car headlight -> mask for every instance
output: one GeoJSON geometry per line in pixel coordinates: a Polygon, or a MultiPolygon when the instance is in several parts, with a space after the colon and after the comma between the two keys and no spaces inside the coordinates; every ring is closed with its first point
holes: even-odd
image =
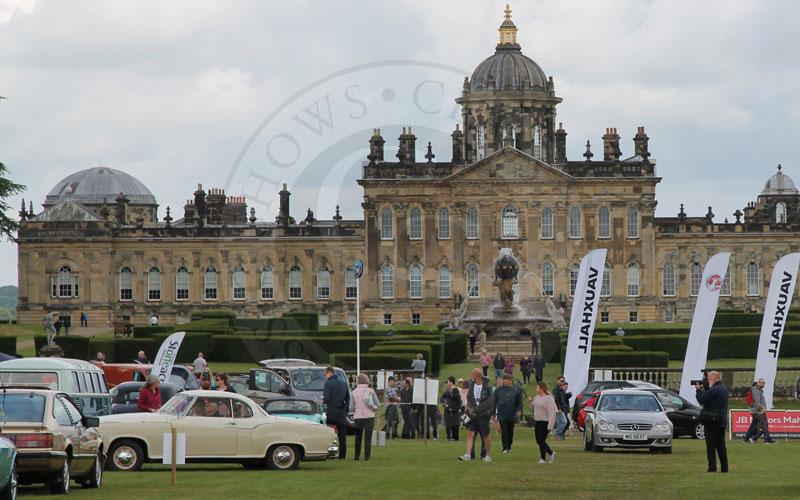
{"type": "Polygon", "coordinates": [[[600,430],[603,431],[613,431],[615,430],[615,426],[611,423],[606,421],[600,421],[598,424],[600,430]]]}
{"type": "Polygon", "coordinates": [[[670,427],[669,422],[664,422],[657,424],[655,427],[657,431],[666,432],[670,430],[670,427]]]}

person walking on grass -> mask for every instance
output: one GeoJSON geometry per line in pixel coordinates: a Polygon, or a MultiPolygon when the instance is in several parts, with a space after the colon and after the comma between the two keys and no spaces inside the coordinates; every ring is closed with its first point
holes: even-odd
{"type": "Polygon", "coordinates": [[[471,374],[472,381],[467,394],[467,414],[469,419],[467,426],[468,431],[467,436],[466,453],[458,459],[466,462],[472,460],[471,454],[474,450],[475,435],[478,434],[484,439],[486,455],[481,459],[485,462],[491,462],[491,440],[489,436],[490,419],[494,408],[492,389],[487,378],[483,377],[480,369],[474,368],[471,374]]]}
{"type": "Polygon", "coordinates": [[[477,341],[478,334],[476,329],[472,328],[469,333],[468,337],[469,341],[470,354],[474,356],[475,352],[475,348],[477,341]]]}
{"type": "Polygon", "coordinates": [[[540,456],[539,464],[546,464],[545,458],[549,456],[549,462],[553,464],[555,454],[546,441],[549,433],[555,428],[556,418],[558,411],[553,397],[550,395],[548,386],[546,382],[538,382],[536,388],[536,394],[535,398],[527,398],[533,411],[536,443],[539,446],[540,456]]]}
{"type": "Polygon", "coordinates": [[[456,385],[455,377],[451,376],[447,379],[445,392],[443,394],[440,401],[444,408],[444,421],[446,432],[447,441],[459,441],[459,435],[460,418],[462,402],[459,388],[456,385]]]}
{"type": "Polygon", "coordinates": [[[765,378],[760,378],[753,385],[751,389],[752,401],[750,406],[751,418],[751,423],[744,441],[750,444],[755,444],[760,436],[763,435],[765,443],[770,444],[776,443],[772,439],[769,433],[766,409],[766,403],[763,391],[765,384],[765,378]]]}
{"type": "Polygon", "coordinates": [[[379,402],[378,397],[374,390],[369,386],[369,379],[367,375],[362,373],[357,376],[358,385],[353,392],[353,396],[355,404],[354,421],[354,426],[356,430],[355,439],[355,451],[354,460],[360,460],[362,439],[364,444],[364,460],[369,462],[371,455],[371,444],[375,418],[375,412],[379,407],[379,402]]]}
{"type": "Polygon", "coordinates": [[[508,375],[512,375],[513,377],[513,373],[515,365],[512,354],[511,356],[510,354],[506,360],[506,361],[504,369],[504,373],[508,375]]]}
{"type": "Polygon", "coordinates": [[[489,367],[492,363],[492,358],[485,349],[481,351],[480,362],[484,377],[488,377],[488,371],[489,367]]]}
{"type": "Polygon", "coordinates": [[[559,376],[556,387],[554,390],[554,399],[558,410],[557,419],[557,424],[555,436],[555,440],[564,440],[566,431],[569,427],[569,412],[570,406],[569,402],[572,395],[569,391],[568,385],[563,376],[559,376]]]}
{"type": "Polygon", "coordinates": [[[337,435],[339,447],[339,453],[338,458],[343,461],[346,457],[346,441],[348,424],[347,420],[350,396],[346,383],[338,378],[335,374],[333,367],[329,366],[324,369],[324,375],[326,379],[323,390],[323,403],[326,409],[326,423],[335,427],[337,435]]]}
{"type": "Polygon", "coordinates": [[[520,370],[523,377],[523,384],[530,384],[531,375],[533,368],[532,364],[533,362],[528,353],[525,353],[523,357],[519,362],[520,370]]]}
{"type": "Polygon", "coordinates": [[[398,408],[398,404],[400,400],[399,393],[396,386],[396,379],[391,375],[387,380],[387,386],[384,394],[386,406],[385,417],[385,424],[384,428],[387,434],[387,439],[393,439],[397,437],[399,417],[398,408]]]}
{"type": "Polygon", "coordinates": [[[513,376],[509,374],[505,374],[502,379],[502,386],[496,389],[493,396],[494,402],[494,417],[499,422],[502,446],[502,453],[506,454],[511,452],[513,441],[515,424],[522,414],[522,397],[521,392],[517,387],[513,385],[513,376]]]}
{"type": "Polygon", "coordinates": [[[412,411],[413,391],[412,379],[407,377],[403,380],[403,384],[400,391],[400,399],[401,405],[400,410],[402,414],[403,420],[402,432],[401,437],[404,439],[413,439],[416,434],[416,425],[413,419],[412,411]]]}
{"type": "Polygon", "coordinates": [[[506,362],[501,352],[497,352],[495,357],[493,361],[493,366],[495,373],[495,380],[499,380],[502,376],[505,369],[506,362]]]}
{"type": "Polygon", "coordinates": [[[704,425],[708,467],[707,472],[717,472],[716,459],[719,455],[720,469],[722,473],[727,473],[729,468],[725,438],[725,430],[727,426],[729,396],[727,387],[722,383],[720,373],[716,371],[710,371],[707,377],[707,385],[699,383],[696,387],[696,399],[702,406],[701,418],[704,425]]]}
{"type": "Polygon", "coordinates": [[[535,378],[537,383],[541,382],[543,379],[544,370],[546,363],[541,353],[537,353],[534,359],[533,365],[535,373],[535,378]]]}

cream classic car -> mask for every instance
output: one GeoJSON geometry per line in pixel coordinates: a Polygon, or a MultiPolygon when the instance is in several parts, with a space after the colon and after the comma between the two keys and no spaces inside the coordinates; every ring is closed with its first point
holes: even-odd
{"type": "Polygon", "coordinates": [[[171,398],[158,412],[111,415],[102,417],[99,430],[109,450],[107,463],[110,470],[121,471],[140,470],[144,462],[162,461],[164,436],[174,426],[178,433],[186,433],[186,462],[238,462],[249,468],[266,467],[272,469],[287,470],[296,468],[301,460],[307,461],[324,460],[338,455],[338,443],[333,429],[320,424],[270,415],[248,398],[234,393],[213,391],[186,391],[171,398]]]}

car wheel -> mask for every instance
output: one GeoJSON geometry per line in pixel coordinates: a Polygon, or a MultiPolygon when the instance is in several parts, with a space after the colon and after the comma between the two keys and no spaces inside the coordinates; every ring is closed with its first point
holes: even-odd
{"type": "Polygon", "coordinates": [[[9,480],[5,487],[0,493],[0,500],[16,500],[18,482],[16,468],[16,464],[12,463],[10,472],[9,476],[9,480]]]}
{"type": "Polygon", "coordinates": [[[703,423],[698,423],[694,428],[692,435],[693,439],[705,439],[705,427],[703,423]]]}
{"type": "Polygon", "coordinates": [[[584,451],[592,451],[592,444],[589,438],[589,434],[588,433],[584,433],[584,451]]]}
{"type": "Polygon", "coordinates": [[[672,454],[672,446],[670,446],[661,449],[662,453],[667,454],[672,454]]]}
{"type": "Polygon", "coordinates": [[[108,461],[108,468],[112,471],[137,471],[141,469],[144,458],[144,453],[142,448],[137,442],[129,440],[123,440],[114,443],[110,451],[110,458],[108,461]]]}
{"type": "Polygon", "coordinates": [[[93,465],[92,464],[92,469],[89,475],[82,483],[83,488],[99,488],[102,482],[103,468],[103,455],[101,451],[98,451],[98,453],[93,465]]]}
{"type": "Polygon", "coordinates": [[[49,490],[51,494],[69,494],[70,478],[70,463],[69,459],[66,459],[56,476],[53,482],[49,484],[49,490]]]}
{"type": "Polygon", "coordinates": [[[294,445],[283,444],[274,446],[267,452],[267,465],[270,470],[290,470],[295,469],[298,467],[300,460],[300,456],[298,448],[294,445]]]}
{"type": "Polygon", "coordinates": [[[598,453],[602,452],[603,451],[603,447],[602,446],[594,445],[592,447],[592,451],[598,453]]]}

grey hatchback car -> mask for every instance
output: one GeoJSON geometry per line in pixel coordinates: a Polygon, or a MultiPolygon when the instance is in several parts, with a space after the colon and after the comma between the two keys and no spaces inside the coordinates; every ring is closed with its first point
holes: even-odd
{"type": "Polygon", "coordinates": [[[648,449],[652,452],[660,451],[664,453],[672,453],[673,426],[659,400],[652,392],[634,389],[615,389],[602,392],[594,408],[587,408],[584,438],[584,450],[599,452],[606,448],[631,448],[648,449]]]}

